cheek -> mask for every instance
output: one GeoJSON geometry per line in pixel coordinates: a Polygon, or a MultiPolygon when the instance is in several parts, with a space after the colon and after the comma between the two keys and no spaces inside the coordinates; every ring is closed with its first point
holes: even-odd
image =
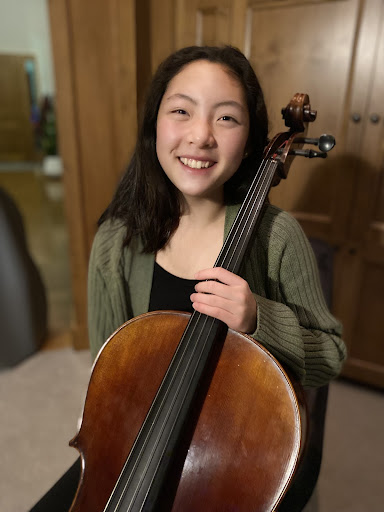
{"type": "Polygon", "coordinates": [[[244,156],[247,140],[247,136],[241,134],[237,137],[229,137],[224,146],[226,153],[227,158],[234,162],[234,164],[240,165],[241,162],[244,156]]]}
{"type": "Polygon", "coordinates": [[[157,121],[156,130],[156,152],[159,159],[160,160],[161,159],[163,144],[164,144],[162,135],[164,132],[162,125],[163,123],[159,120],[157,121]]]}
{"type": "Polygon", "coordinates": [[[180,132],[176,130],[173,124],[164,119],[159,119],[157,124],[156,141],[156,146],[159,157],[159,152],[170,151],[176,146],[178,141],[180,132]]]}

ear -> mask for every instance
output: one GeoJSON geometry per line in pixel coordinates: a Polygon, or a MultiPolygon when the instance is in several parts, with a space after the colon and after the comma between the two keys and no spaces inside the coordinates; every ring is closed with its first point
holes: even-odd
{"type": "Polygon", "coordinates": [[[243,156],[243,160],[247,158],[250,154],[251,152],[246,146],[243,156]]]}
{"type": "Polygon", "coordinates": [[[243,160],[247,158],[252,152],[252,148],[250,138],[248,138],[244,149],[243,160]]]}

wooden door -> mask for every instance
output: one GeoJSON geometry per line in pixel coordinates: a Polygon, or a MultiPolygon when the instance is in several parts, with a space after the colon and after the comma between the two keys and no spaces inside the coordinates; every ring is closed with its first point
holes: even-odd
{"type": "Polygon", "coordinates": [[[35,58],[31,55],[8,55],[4,54],[0,56],[0,160],[5,161],[31,161],[37,159],[37,153],[35,142],[34,127],[31,119],[32,115],[31,91],[26,64],[35,67],[35,58]]]}

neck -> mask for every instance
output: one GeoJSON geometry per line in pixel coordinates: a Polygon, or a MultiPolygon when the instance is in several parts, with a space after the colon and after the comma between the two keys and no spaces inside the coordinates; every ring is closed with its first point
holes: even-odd
{"type": "Polygon", "coordinates": [[[192,224],[197,227],[201,227],[216,223],[217,222],[222,220],[225,215],[226,208],[223,201],[213,201],[212,199],[198,198],[188,199],[190,198],[184,200],[180,223],[187,224],[192,224]]]}

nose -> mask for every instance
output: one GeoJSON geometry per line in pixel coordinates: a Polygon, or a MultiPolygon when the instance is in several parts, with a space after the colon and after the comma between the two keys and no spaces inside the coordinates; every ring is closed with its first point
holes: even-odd
{"type": "Polygon", "coordinates": [[[199,118],[194,120],[190,127],[189,138],[189,142],[199,147],[211,147],[214,145],[215,141],[213,130],[210,120],[199,118]]]}

